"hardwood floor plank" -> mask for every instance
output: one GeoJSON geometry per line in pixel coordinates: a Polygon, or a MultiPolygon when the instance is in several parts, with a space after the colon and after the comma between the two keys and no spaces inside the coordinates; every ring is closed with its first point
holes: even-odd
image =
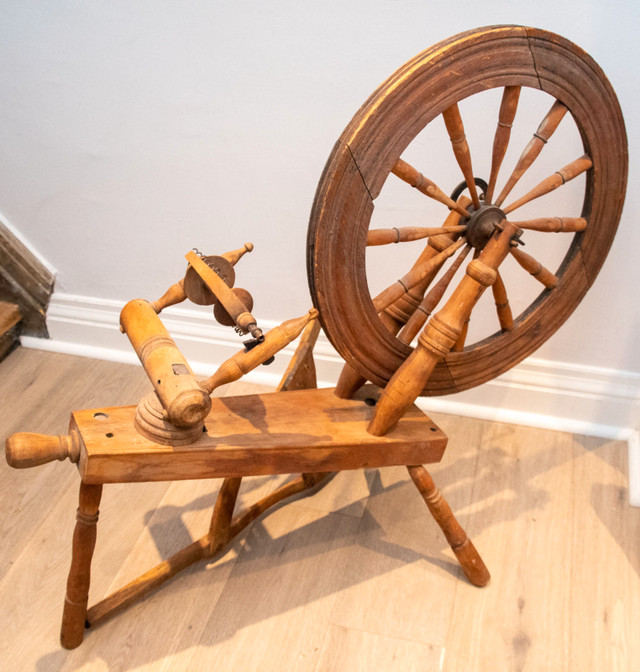
{"type": "Polygon", "coordinates": [[[346,587],[338,597],[330,620],[334,625],[395,638],[406,639],[429,645],[442,646],[446,640],[457,571],[455,560],[444,552],[449,548],[439,528],[430,518],[427,508],[409,478],[405,468],[396,467],[382,470],[372,485],[372,491],[353,546],[345,577],[346,587]]]}
{"type": "Polygon", "coordinates": [[[336,473],[326,485],[312,497],[304,498],[292,503],[292,507],[299,505],[326,513],[336,513],[361,518],[364,514],[372,483],[377,474],[377,470],[354,470],[336,473]]]}
{"type": "Polygon", "coordinates": [[[348,670],[352,672],[369,672],[373,670],[383,670],[387,672],[422,672],[426,670],[439,670],[444,648],[404,639],[400,639],[334,625],[330,625],[317,663],[316,672],[323,672],[327,670],[348,670]]]}
{"type": "Polygon", "coordinates": [[[573,534],[568,540],[571,548],[572,579],[571,626],[571,660],[575,670],[579,665],[584,669],[621,671],[634,670],[640,660],[640,641],[637,635],[640,610],[640,509],[628,506],[627,466],[626,445],[622,442],[607,441],[588,437],[577,437],[577,444],[582,453],[582,458],[576,462],[572,485],[573,499],[575,504],[573,534]]]}
{"type": "Polygon", "coordinates": [[[227,669],[315,670],[335,599],[344,586],[346,565],[351,561],[350,551],[354,541],[359,520],[350,516],[323,513],[298,506],[280,509],[253,525],[220,598],[212,611],[201,638],[191,657],[175,668],[176,672],[217,667],[221,660],[227,669]]]}
{"type": "Polygon", "coordinates": [[[571,610],[571,596],[574,589],[571,544],[575,503],[570,486],[575,461],[581,459],[571,435],[541,430],[486,423],[468,517],[477,531],[475,541],[492,573],[492,581],[486,589],[478,590],[463,582],[457,584],[443,671],[479,669],[533,670],[551,669],[555,670],[592,669],[588,667],[569,665],[571,610]],[[462,641],[467,643],[464,657],[457,655],[462,641]]]}

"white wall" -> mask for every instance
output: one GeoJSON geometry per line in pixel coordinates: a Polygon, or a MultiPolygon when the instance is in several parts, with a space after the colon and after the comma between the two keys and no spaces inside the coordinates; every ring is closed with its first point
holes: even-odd
{"type": "MultiPolygon", "coordinates": [[[[305,233],[315,187],[333,143],[362,102],[394,70],[422,49],[463,29],[495,23],[521,23],[545,28],[570,38],[594,56],[615,86],[626,118],[630,148],[630,185],[637,183],[640,106],[636,70],[640,57],[637,34],[640,5],[632,1],[538,2],[423,2],[395,0],[249,1],[238,3],[145,0],[98,3],[5,0],[0,11],[0,213],[58,270],[57,293],[121,301],[138,296],[156,298],[184,272],[183,254],[194,245],[208,252],[221,252],[251,240],[257,248],[238,268],[239,284],[253,291],[256,316],[279,321],[304,312],[310,304],[305,275],[305,233]]],[[[600,367],[640,375],[640,315],[635,294],[640,283],[640,228],[634,215],[640,208],[640,196],[634,187],[629,190],[617,242],[596,284],[570,321],[535,356],[552,362],[600,367]]]]}

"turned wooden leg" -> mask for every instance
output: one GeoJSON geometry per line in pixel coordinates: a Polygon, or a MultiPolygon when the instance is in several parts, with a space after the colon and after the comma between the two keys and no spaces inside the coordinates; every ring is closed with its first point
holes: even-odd
{"type": "Polygon", "coordinates": [[[81,482],[79,494],[79,504],[76,516],[77,520],[73,537],[72,558],[69,574],[61,628],[61,643],[64,648],[73,649],[80,645],[83,639],[84,633],[90,582],[90,572],[91,562],[96,540],[99,507],[102,491],[102,485],[89,485],[81,482]]]}
{"type": "Polygon", "coordinates": [[[412,479],[420,492],[432,515],[442,530],[469,581],[476,586],[485,586],[491,577],[482,559],[465,532],[453,514],[448,504],[425,468],[421,465],[406,466],[412,479]]]}
{"type": "Polygon", "coordinates": [[[212,556],[226,545],[229,540],[231,522],[239,489],[242,481],[242,477],[236,477],[232,478],[225,478],[217,497],[215,503],[209,530],[209,542],[208,555],[212,556]]]}
{"type": "Polygon", "coordinates": [[[214,543],[214,554],[220,550],[251,523],[270,508],[290,497],[319,486],[328,481],[331,473],[322,473],[304,474],[279,488],[229,520],[232,514],[240,478],[226,478],[217,499],[210,529],[208,533],[147,572],[88,609],[87,619],[91,626],[96,626],[139,600],[190,565],[204,558],[211,557],[211,547],[214,543]],[[225,538],[225,543],[220,545],[216,542],[220,538],[225,538]]]}
{"type": "Polygon", "coordinates": [[[439,361],[445,358],[458,341],[475,305],[486,288],[495,283],[498,268],[511,249],[515,239],[521,230],[511,222],[503,220],[478,257],[469,263],[459,284],[454,290],[445,305],[427,324],[419,339],[416,347],[390,379],[381,396],[368,429],[374,436],[381,436],[394,427],[424,388],[439,361]]]}
{"type": "Polygon", "coordinates": [[[342,369],[333,394],[342,399],[352,399],[356,392],[366,383],[366,379],[359,374],[356,370],[352,368],[349,364],[345,363],[342,369]]]}

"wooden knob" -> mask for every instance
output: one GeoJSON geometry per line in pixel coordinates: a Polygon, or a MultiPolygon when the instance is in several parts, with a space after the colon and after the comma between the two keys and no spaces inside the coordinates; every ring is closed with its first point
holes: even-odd
{"type": "Polygon", "coordinates": [[[210,378],[200,383],[201,388],[208,394],[221,385],[235,381],[267,360],[299,336],[309,322],[317,318],[319,312],[313,307],[309,312],[301,317],[288,320],[268,332],[261,343],[249,351],[243,350],[226,360],[210,378]]]}
{"type": "Polygon", "coordinates": [[[151,303],[151,306],[156,313],[160,313],[166,307],[177,304],[186,300],[187,297],[183,287],[184,280],[180,280],[169,288],[162,297],[151,303]]]}
{"type": "MultiPolygon", "coordinates": [[[[219,302],[214,305],[213,311],[214,317],[218,323],[224,326],[228,326],[232,327],[237,323],[225,308],[222,303],[219,302]]],[[[246,309],[246,312],[250,313],[253,308],[254,302],[252,295],[246,290],[242,288],[234,288],[230,290],[244,305],[246,309]]]]}
{"type": "Polygon", "coordinates": [[[80,439],[75,431],[70,435],[49,435],[33,433],[19,433],[11,435],[6,441],[5,446],[6,460],[11,467],[21,469],[40,465],[56,460],[63,460],[67,458],[74,463],[78,462],[80,450],[80,439]]]}
{"type": "Polygon", "coordinates": [[[255,248],[252,243],[248,242],[242,247],[236,250],[231,251],[223,254],[221,256],[234,266],[242,257],[245,253],[250,252],[255,248]]]}

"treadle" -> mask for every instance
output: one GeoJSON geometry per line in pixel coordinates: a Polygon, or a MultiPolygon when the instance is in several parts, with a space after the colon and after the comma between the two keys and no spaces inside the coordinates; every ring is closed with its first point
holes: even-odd
{"type": "Polygon", "coordinates": [[[400,421],[395,429],[382,437],[375,437],[366,431],[380,392],[375,385],[365,385],[351,401],[340,399],[333,394],[332,388],[303,390],[212,399],[212,408],[205,421],[206,432],[194,443],[184,446],[166,446],[155,443],[140,435],[134,427],[135,406],[83,410],[73,412],[70,429],[79,431],[82,443],[78,468],[83,482],[88,484],[212,478],[301,472],[305,473],[440,462],[446,446],[447,437],[415,404],[400,421]]]}

